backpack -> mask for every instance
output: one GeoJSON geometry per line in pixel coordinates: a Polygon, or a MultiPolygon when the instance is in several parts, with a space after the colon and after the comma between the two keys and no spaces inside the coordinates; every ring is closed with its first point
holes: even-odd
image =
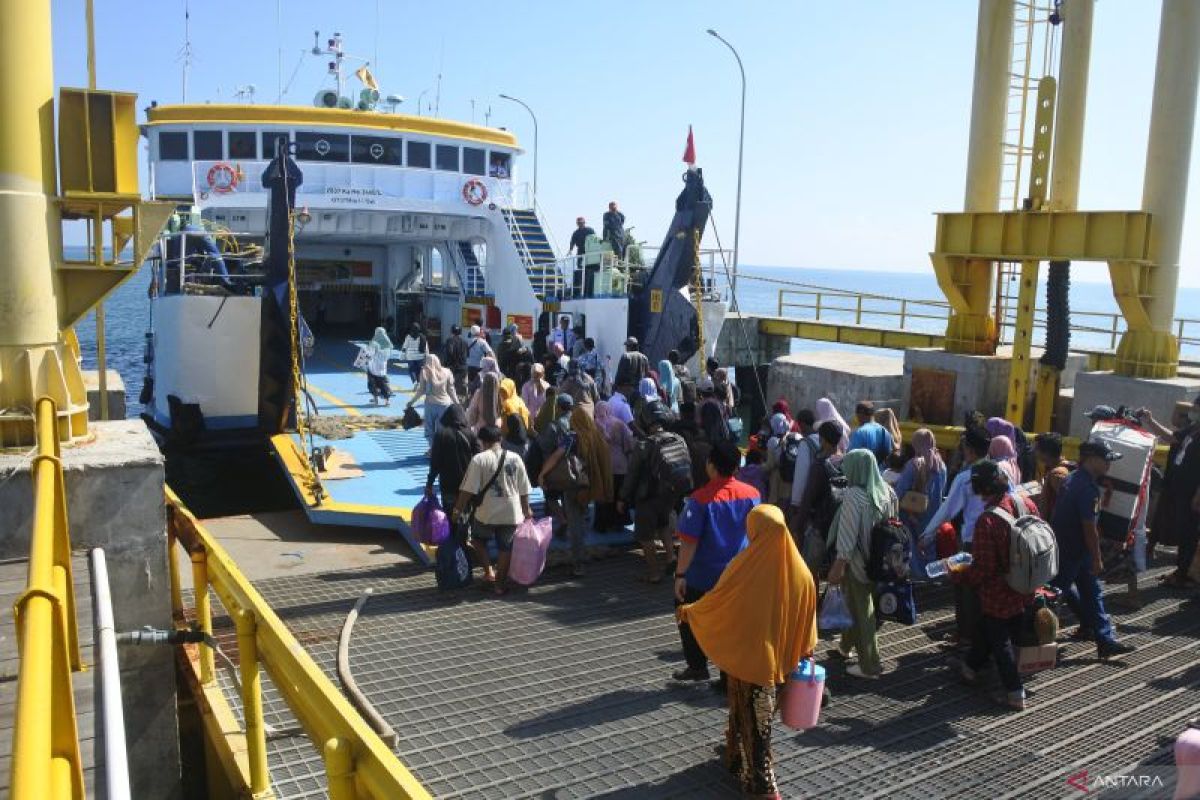
{"type": "MultiPolygon", "coordinates": [[[[780,475],[784,481],[790,484],[794,478],[796,464],[800,450],[806,440],[798,434],[793,432],[785,435],[780,445],[779,462],[778,464],[780,475]]],[[[811,441],[809,445],[811,451],[811,441]]]]}
{"type": "Polygon", "coordinates": [[[870,538],[870,549],[865,564],[867,576],[873,581],[892,582],[903,582],[907,580],[910,572],[911,544],[911,534],[903,523],[892,517],[885,517],[872,528],[870,538]]]}
{"type": "Polygon", "coordinates": [[[1017,518],[998,506],[987,511],[996,515],[1009,526],[1009,568],[1005,577],[1010,588],[1019,593],[1030,595],[1056,575],[1058,570],[1058,555],[1056,537],[1050,525],[1034,514],[1026,513],[1017,518]]]}
{"type": "Polygon", "coordinates": [[[687,444],[681,436],[668,432],[658,432],[649,437],[653,449],[650,455],[650,473],[657,483],[659,495],[681,496],[689,493],[693,490],[692,460],[687,444]]]}

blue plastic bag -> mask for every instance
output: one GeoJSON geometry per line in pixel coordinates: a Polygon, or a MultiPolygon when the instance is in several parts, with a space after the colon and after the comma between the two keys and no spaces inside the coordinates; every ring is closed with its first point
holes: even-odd
{"type": "Polygon", "coordinates": [[[821,605],[818,617],[818,630],[835,632],[846,630],[853,626],[853,619],[850,613],[841,588],[837,586],[829,586],[821,605]]]}

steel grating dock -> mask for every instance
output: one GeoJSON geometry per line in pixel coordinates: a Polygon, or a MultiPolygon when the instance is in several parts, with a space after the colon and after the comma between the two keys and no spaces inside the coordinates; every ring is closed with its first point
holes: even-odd
{"type": "MultiPolygon", "coordinates": [[[[724,702],[706,686],[674,686],[668,676],[681,660],[668,583],[649,587],[634,580],[642,565],[634,553],[595,562],[586,577],[575,581],[549,573],[534,589],[497,600],[473,587],[451,595],[438,592],[431,572],[409,565],[273,578],[255,584],[332,679],[339,627],[361,591],[372,586],[376,593],[355,628],[350,661],[360,686],[401,737],[396,754],[436,798],[720,798],[741,796],[716,759],[725,724],[724,702]]],[[[1187,720],[1200,715],[1200,603],[1159,587],[1143,575],[1143,609],[1116,615],[1120,633],[1139,648],[1119,663],[1099,663],[1089,645],[1066,643],[1059,667],[1029,679],[1030,707],[1022,714],[1002,713],[981,692],[958,685],[945,665],[946,653],[936,641],[953,623],[949,592],[944,587],[923,587],[918,597],[922,624],[911,629],[889,623],[882,632],[881,649],[889,672],[880,682],[856,682],[831,665],[830,685],[835,697],[817,729],[801,734],[777,725],[773,743],[784,797],[865,798],[1067,798],[1081,796],[1066,778],[1086,769],[1091,776],[1154,772],[1166,785],[1141,792],[1108,792],[1111,797],[1170,797],[1173,784],[1171,744],[1187,720]]],[[[268,681],[264,681],[265,718],[280,731],[269,743],[272,780],[279,798],[325,797],[321,760],[268,681]]]]}

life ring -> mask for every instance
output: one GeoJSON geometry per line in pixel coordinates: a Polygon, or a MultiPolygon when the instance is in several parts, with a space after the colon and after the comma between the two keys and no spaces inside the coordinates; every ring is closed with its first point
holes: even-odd
{"type": "Polygon", "coordinates": [[[481,181],[477,179],[471,179],[466,182],[463,187],[462,192],[463,199],[469,204],[473,206],[477,206],[483,203],[488,197],[488,193],[486,185],[481,181]]]}
{"type": "Polygon", "coordinates": [[[225,162],[218,162],[211,167],[207,174],[207,182],[212,191],[219,194],[225,194],[235,191],[239,182],[238,172],[233,166],[225,162]]]}

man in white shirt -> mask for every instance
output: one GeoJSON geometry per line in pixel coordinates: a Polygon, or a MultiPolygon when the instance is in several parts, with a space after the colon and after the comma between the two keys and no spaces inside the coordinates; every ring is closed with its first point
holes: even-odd
{"type": "Polygon", "coordinates": [[[468,504],[475,508],[471,531],[471,544],[484,572],[484,582],[492,584],[495,594],[500,595],[506,591],[506,583],[515,531],[519,522],[533,518],[528,498],[531,488],[523,460],[501,447],[501,431],[496,426],[485,426],[477,434],[484,450],[474,456],[468,466],[460,486],[454,509],[456,519],[466,521],[468,504]],[[499,554],[497,569],[493,571],[487,548],[488,540],[494,540],[499,554]]]}

